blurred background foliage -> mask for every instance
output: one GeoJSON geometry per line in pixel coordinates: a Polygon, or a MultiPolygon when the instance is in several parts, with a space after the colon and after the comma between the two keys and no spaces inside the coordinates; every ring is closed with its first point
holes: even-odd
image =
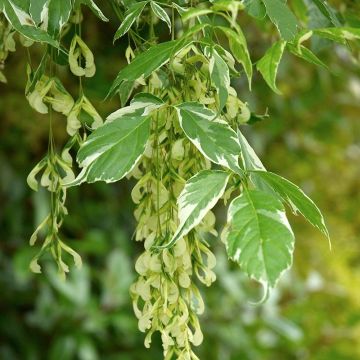
{"type": "MultiPolygon", "coordinates": [[[[255,77],[253,93],[247,92],[245,79],[241,78],[235,85],[241,99],[248,102],[252,110],[260,114],[269,111],[270,117],[251,126],[243,126],[245,132],[267,168],[288,178],[302,187],[318,204],[325,214],[332,238],[332,252],[323,236],[300,219],[291,218],[297,238],[294,265],[265,304],[256,307],[250,304],[259,297],[259,289],[247,280],[238,268],[227,261],[223,246],[216,238],[210,240],[218,259],[216,283],[209,289],[203,289],[207,310],[201,321],[206,339],[197,351],[202,360],[276,359],[353,360],[360,358],[360,85],[359,47],[348,48],[314,40],[313,49],[329,67],[329,71],[309,65],[289,55],[282,60],[278,81],[283,96],[274,95],[259,77],[255,77]]],[[[68,205],[69,213],[62,230],[62,237],[82,255],[85,264],[81,270],[73,270],[65,283],[60,280],[51,262],[47,264],[43,275],[34,275],[28,269],[29,262],[36,250],[29,247],[28,240],[35,226],[47,212],[48,201],[46,192],[33,193],[26,185],[26,176],[47,149],[48,118],[33,112],[24,97],[26,50],[17,42],[17,51],[8,58],[5,71],[9,83],[0,85],[0,360],[30,360],[161,359],[161,344],[155,336],[151,350],[144,349],[143,339],[132,311],[128,288],[134,277],[134,262],[142,247],[131,239],[134,227],[133,208],[130,198],[132,182],[124,181],[111,185],[97,183],[69,191],[68,205]]],[[[117,22],[114,18],[109,24],[100,24],[92,14],[85,12],[84,36],[96,56],[97,72],[95,77],[86,81],[86,92],[104,116],[118,106],[117,99],[101,102],[112,80],[124,61],[125,42],[113,48],[112,38],[117,22]]],[[[240,18],[254,59],[259,59],[275,36],[271,25],[255,24],[245,16],[240,18]]],[[[357,1],[334,1],[349,24],[360,27],[359,6],[357,1]]],[[[65,67],[58,67],[58,75],[75,95],[77,84],[65,67]]],[[[60,117],[55,120],[55,134],[59,147],[65,142],[65,119],[60,117]]],[[[31,47],[32,61],[37,62],[41,59],[41,46],[31,47]]],[[[315,25],[324,20],[314,11],[311,15],[315,25]]],[[[223,217],[223,210],[218,208],[219,218],[223,217]]]]}

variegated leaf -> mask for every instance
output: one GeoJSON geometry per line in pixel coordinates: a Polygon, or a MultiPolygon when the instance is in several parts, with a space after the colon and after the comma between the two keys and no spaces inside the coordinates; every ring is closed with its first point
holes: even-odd
{"type": "Polygon", "coordinates": [[[164,9],[154,1],[152,1],[150,2],[151,8],[152,10],[157,17],[166,23],[168,27],[170,32],[171,32],[171,21],[168,15],[164,9]]]}
{"type": "Polygon", "coordinates": [[[11,11],[19,24],[24,25],[35,26],[35,24],[32,19],[29,13],[29,11],[30,3],[14,0],[2,0],[0,3],[1,8],[5,13],[11,11]]]}
{"type": "Polygon", "coordinates": [[[131,27],[141,14],[145,6],[148,2],[146,1],[140,1],[142,2],[134,3],[125,14],[125,17],[120,26],[116,32],[114,38],[114,42],[128,32],[131,27]]]}
{"type": "Polygon", "coordinates": [[[47,11],[48,5],[47,7],[48,0],[30,0],[29,13],[34,22],[38,25],[39,24],[43,21],[43,14],[47,13],[47,11]]]}
{"type": "Polygon", "coordinates": [[[257,65],[257,69],[262,75],[264,79],[273,91],[279,94],[281,94],[276,85],[276,78],[278,67],[280,62],[286,45],[286,41],[281,40],[274,43],[271,48],[267,50],[264,56],[258,61],[257,65]]]}
{"type": "Polygon", "coordinates": [[[110,20],[104,15],[100,9],[93,0],[80,0],[80,2],[90,8],[93,13],[99,18],[103,21],[105,21],[106,22],[110,20]]]}
{"type": "Polygon", "coordinates": [[[59,34],[62,28],[67,22],[69,18],[72,11],[73,5],[73,0],[50,0],[47,4],[48,9],[47,30],[50,35],[56,38],[59,34]]]}
{"type": "Polygon", "coordinates": [[[34,21],[29,14],[15,4],[10,0],[2,0],[2,4],[4,15],[14,28],[17,31],[26,37],[32,40],[39,42],[44,42],[58,48],[60,44],[50,36],[47,32],[42,29],[37,27],[34,21]]]}
{"type": "Polygon", "coordinates": [[[326,0],[313,0],[314,5],[318,8],[323,15],[336,27],[340,27],[342,25],[337,17],[336,13],[332,7],[328,4],[326,0]]]}
{"type": "Polygon", "coordinates": [[[174,235],[169,243],[163,246],[167,248],[172,246],[180,239],[185,236],[195,227],[201,222],[210,209],[212,209],[224,193],[229,178],[229,174],[223,171],[215,170],[203,170],[188,180],[178,199],[179,213],[178,211],[179,225],[174,235]]]}
{"type": "Polygon", "coordinates": [[[253,70],[252,68],[252,64],[250,56],[247,45],[246,39],[241,30],[239,26],[237,29],[237,32],[228,27],[218,26],[217,28],[221,30],[227,37],[229,42],[229,46],[231,51],[237,62],[241,63],[245,71],[248,81],[250,90],[251,88],[251,83],[253,70]]]}
{"type": "Polygon", "coordinates": [[[347,41],[358,40],[360,39],[360,28],[348,27],[344,27],[340,28],[328,28],[316,29],[312,30],[313,34],[315,34],[321,37],[344,44],[346,44],[347,41]]]}
{"type": "Polygon", "coordinates": [[[123,116],[146,116],[164,104],[160,99],[153,95],[149,93],[139,93],[134,97],[129,106],[123,107],[109,115],[106,120],[106,123],[110,122],[119,118],[123,116]]]}
{"type": "Polygon", "coordinates": [[[181,15],[183,21],[185,22],[196,17],[198,18],[203,16],[206,15],[213,13],[214,12],[210,9],[203,8],[197,7],[198,8],[193,7],[191,8],[190,8],[183,13],[181,15]]]}
{"type": "Polygon", "coordinates": [[[174,56],[185,47],[189,45],[193,40],[181,39],[165,42],[151,47],[146,51],[140,54],[128,65],[121,70],[118,74],[111,87],[107,96],[112,96],[118,91],[121,84],[126,81],[134,81],[142,77],[146,78],[163,65],[169,61],[171,56],[174,56]]]}
{"type": "Polygon", "coordinates": [[[322,213],[316,205],[299,187],[288,180],[274,173],[263,171],[254,171],[253,174],[257,177],[264,181],[288,204],[294,213],[301,213],[312,225],[316,227],[329,239],[329,234],[322,213]]]}
{"type": "Polygon", "coordinates": [[[146,144],[150,134],[151,111],[163,105],[162,101],[154,96],[149,94],[142,94],[138,97],[135,97],[129,106],[119,110],[109,116],[103,126],[99,127],[91,134],[80,148],[77,156],[77,160],[82,170],[78,176],[73,182],[66,184],[68,186],[80,185],[83,181],[90,183],[98,181],[104,181],[108,183],[118,181],[129,173],[134,167],[144,152],[146,144]]]}
{"type": "MultiPolygon", "coordinates": [[[[238,128],[237,134],[238,132],[238,137],[241,148],[241,158],[243,165],[244,169],[248,171],[251,170],[256,170],[267,171],[259,158],[239,129],[238,128]]],[[[252,182],[256,187],[258,189],[266,191],[271,193],[271,188],[261,179],[257,177],[250,173],[250,178],[252,182]]]]}
{"type": "Polygon", "coordinates": [[[304,46],[300,44],[298,46],[288,43],[287,45],[287,49],[293,54],[298,57],[308,62],[322,67],[326,69],[328,68],[326,64],[325,64],[310,50],[304,46]]]}
{"type": "Polygon", "coordinates": [[[44,51],[44,54],[37,69],[33,72],[31,72],[31,68],[29,67],[30,74],[28,83],[26,86],[25,90],[25,94],[27,95],[33,91],[37,83],[45,72],[46,67],[47,63],[48,53],[44,51]]]}
{"type": "Polygon", "coordinates": [[[265,6],[267,15],[277,28],[281,36],[284,40],[291,41],[295,37],[297,30],[297,20],[295,16],[289,8],[285,0],[262,0],[265,6]]]}
{"type": "MultiPolygon", "coordinates": [[[[16,6],[21,9],[26,13],[29,14],[30,2],[30,0],[11,0],[12,3],[16,6]]],[[[1,5],[1,1],[0,3],[1,5]]]]}
{"type": "Polygon", "coordinates": [[[266,170],[264,166],[259,158],[239,129],[238,130],[238,137],[241,148],[241,156],[245,170],[266,170]]]}
{"type": "Polygon", "coordinates": [[[233,170],[234,172],[242,174],[242,171],[238,164],[238,159],[241,150],[236,133],[226,122],[216,117],[216,114],[202,105],[194,102],[188,102],[176,106],[179,122],[184,132],[189,139],[203,155],[213,162],[233,170]]]}
{"type": "Polygon", "coordinates": [[[309,39],[314,35],[336,42],[340,43],[345,45],[348,41],[359,40],[360,38],[360,29],[353,27],[338,27],[336,28],[318,28],[311,30],[304,30],[300,32],[296,37],[293,42],[292,42],[294,46],[300,47],[303,42],[309,39]]]}
{"type": "Polygon", "coordinates": [[[291,266],[294,247],[294,235],[286,217],[285,210],[282,204],[278,198],[265,192],[258,190],[249,190],[245,189],[241,195],[233,200],[229,207],[228,214],[228,220],[229,228],[225,232],[225,240],[228,256],[239,264],[249,277],[258,281],[263,284],[265,288],[274,287],[281,274],[291,266]]]}
{"type": "Polygon", "coordinates": [[[219,54],[214,48],[210,49],[209,47],[205,47],[205,54],[209,59],[209,69],[211,81],[216,89],[219,100],[219,113],[223,109],[226,103],[228,96],[228,89],[230,86],[230,78],[228,65],[226,63],[219,54]]]}

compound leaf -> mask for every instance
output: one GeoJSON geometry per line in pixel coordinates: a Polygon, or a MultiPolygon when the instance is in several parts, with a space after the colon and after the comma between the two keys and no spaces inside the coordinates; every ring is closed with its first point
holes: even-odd
{"type": "Polygon", "coordinates": [[[170,32],[171,32],[171,21],[168,15],[164,9],[154,1],[151,1],[150,4],[153,11],[156,16],[167,24],[168,27],[170,32]]]}
{"type": "Polygon", "coordinates": [[[212,209],[224,193],[229,178],[229,174],[223,171],[215,170],[203,170],[188,180],[178,199],[178,203],[179,209],[178,213],[179,221],[179,225],[174,235],[168,244],[163,247],[170,247],[176,243],[176,241],[185,236],[196,226],[201,222],[210,209],[212,209]]]}
{"type": "Polygon", "coordinates": [[[290,207],[294,213],[301,213],[307,221],[317,228],[329,239],[329,233],[325,224],[324,218],[319,209],[316,205],[299,187],[288,180],[274,173],[263,171],[254,171],[253,173],[255,176],[260,178],[268,184],[290,207]]]}
{"type": "Polygon", "coordinates": [[[171,56],[177,55],[175,54],[189,44],[192,40],[183,39],[179,39],[158,44],[151,47],[149,49],[135,57],[133,61],[119,72],[111,87],[107,96],[111,96],[118,91],[121,84],[125,81],[134,81],[142,77],[146,78],[170,60],[171,56]]]}
{"type": "Polygon", "coordinates": [[[188,102],[176,106],[179,122],[184,132],[189,139],[197,148],[201,153],[211,161],[215,163],[223,166],[241,174],[243,173],[238,164],[238,159],[241,150],[237,136],[234,130],[223,120],[216,118],[216,114],[202,105],[194,102],[188,102]]]}
{"type": "Polygon", "coordinates": [[[282,94],[279,90],[276,85],[276,77],[280,61],[283,55],[286,44],[286,41],[281,40],[274,43],[271,48],[268,49],[263,57],[258,61],[257,65],[257,69],[261,74],[266,82],[275,93],[282,94]]]}
{"type": "Polygon", "coordinates": [[[209,64],[209,68],[211,81],[215,88],[216,88],[219,100],[219,113],[223,109],[226,103],[228,96],[228,89],[230,86],[230,78],[228,65],[226,63],[215,49],[205,48],[205,53],[210,59],[209,64]]]}
{"type": "Polygon", "coordinates": [[[106,122],[92,133],[80,148],[77,155],[77,159],[79,166],[83,168],[77,178],[72,182],[65,185],[70,186],[78,185],[85,181],[89,183],[100,181],[104,181],[108,183],[114,182],[119,180],[128,174],[134,167],[144,152],[146,144],[150,134],[151,112],[164,104],[161,100],[150,94],[141,94],[133,99],[130,105],[115,112],[108,117],[106,122]]]}
{"type": "Polygon", "coordinates": [[[225,240],[228,256],[240,265],[250,278],[252,278],[263,284],[265,288],[274,287],[283,272],[291,266],[294,246],[294,235],[286,217],[285,210],[282,204],[277,197],[259,190],[247,190],[245,189],[241,195],[233,200],[229,207],[228,214],[228,227],[225,233],[225,240]]]}
{"type": "Polygon", "coordinates": [[[125,14],[125,17],[120,26],[116,32],[114,38],[114,42],[128,32],[131,27],[136,20],[138,19],[144,8],[147,3],[147,1],[141,1],[131,6],[125,14]]]}

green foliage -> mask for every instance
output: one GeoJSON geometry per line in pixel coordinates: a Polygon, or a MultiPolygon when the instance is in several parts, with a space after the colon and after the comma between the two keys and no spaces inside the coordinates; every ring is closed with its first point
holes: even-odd
{"type": "Polygon", "coordinates": [[[213,162],[238,172],[242,172],[238,165],[238,157],[240,148],[236,134],[227,123],[216,118],[216,114],[212,111],[197,103],[184,103],[177,106],[176,107],[180,124],[184,132],[189,139],[198,149],[203,155],[213,162]]]}
{"type": "Polygon", "coordinates": [[[298,212],[302,214],[310,223],[316,227],[328,237],[330,236],[327,229],[322,215],[319,209],[314,203],[307,195],[303,193],[301,189],[289,181],[285,179],[280,176],[270,172],[260,171],[256,171],[254,175],[259,177],[267,183],[274,191],[280,195],[284,202],[286,202],[295,214],[298,212]]]}
{"type": "Polygon", "coordinates": [[[170,32],[171,32],[171,21],[169,16],[167,13],[160,5],[153,1],[150,1],[151,8],[155,15],[160,19],[166,23],[168,27],[170,32]]]}
{"type": "Polygon", "coordinates": [[[175,55],[179,51],[185,46],[184,42],[178,40],[174,40],[153,46],[138,56],[126,67],[119,72],[110,89],[109,95],[112,95],[120,90],[120,88],[125,81],[130,82],[135,81],[140,78],[146,79],[148,77],[155,71],[170,60],[171,56],[175,55]]]}
{"type": "Polygon", "coordinates": [[[163,105],[162,101],[153,96],[146,94],[135,97],[130,105],[109,115],[105,124],[93,132],[82,145],[77,155],[77,160],[82,170],[78,176],[69,186],[78,185],[85,181],[90,183],[101,180],[109,183],[120,180],[132,170],[144,152],[146,143],[150,133],[150,111],[163,105]]]}
{"type": "MultiPolygon", "coordinates": [[[[58,37],[63,27],[68,21],[72,11],[73,0],[50,0],[46,5],[48,13],[48,17],[47,22],[48,20],[47,30],[48,34],[53,37],[58,37]]],[[[37,14],[37,18],[39,18],[39,14],[37,14]]]]}
{"type": "Polygon", "coordinates": [[[217,170],[203,170],[195,175],[187,181],[178,199],[179,211],[179,226],[169,243],[165,247],[170,247],[187,234],[201,222],[205,216],[216,204],[223,195],[230,176],[226,172],[217,170]]]}
{"type": "Polygon", "coordinates": [[[133,24],[138,18],[142,12],[144,8],[147,3],[147,1],[144,1],[136,3],[132,6],[131,6],[125,14],[124,20],[122,22],[119,28],[116,32],[114,37],[114,41],[118,39],[128,32],[131,27],[133,24]]]}
{"type": "Polygon", "coordinates": [[[292,255],[294,247],[294,235],[286,217],[285,210],[281,202],[275,197],[260,190],[244,190],[242,194],[231,202],[228,212],[228,223],[229,229],[225,230],[224,240],[226,244],[228,254],[230,258],[238,263],[250,277],[258,281],[264,285],[266,294],[269,287],[274,287],[281,275],[292,264],[292,255]]]}
{"type": "Polygon", "coordinates": [[[275,92],[279,94],[282,93],[278,89],[275,82],[278,69],[279,65],[285,49],[286,43],[283,39],[273,44],[271,48],[267,50],[264,56],[258,61],[257,65],[257,69],[262,75],[267,83],[271,88],[275,92]]]}
{"type": "Polygon", "coordinates": [[[282,38],[287,41],[291,41],[295,37],[297,30],[297,20],[293,13],[291,12],[286,3],[282,0],[262,0],[265,6],[267,15],[269,16],[270,20],[274,23],[278,30],[282,38]]]}
{"type": "Polygon", "coordinates": [[[216,28],[220,29],[226,35],[228,39],[231,52],[236,60],[243,65],[246,74],[248,79],[249,85],[250,90],[251,88],[251,82],[253,70],[252,68],[252,64],[245,37],[242,32],[240,27],[237,28],[237,31],[227,27],[220,26],[216,28]]]}
{"type": "Polygon", "coordinates": [[[228,96],[228,89],[230,85],[230,78],[228,65],[226,63],[218,53],[215,49],[205,49],[206,56],[210,58],[209,65],[210,78],[218,94],[219,98],[219,112],[223,109],[226,103],[228,96]]]}
{"type": "Polygon", "coordinates": [[[48,33],[44,30],[36,26],[29,14],[25,13],[24,9],[19,8],[10,0],[2,0],[2,5],[0,2],[0,8],[3,12],[9,22],[14,28],[17,31],[22,34],[26,37],[34,41],[44,42],[56,47],[58,46],[58,42],[48,33]]]}
{"type": "Polygon", "coordinates": [[[83,4],[90,8],[93,13],[100,19],[103,21],[109,21],[107,17],[104,15],[100,9],[93,0],[74,0],[76,1],[76,5],[81,4],[79,5],[83,4]]]}

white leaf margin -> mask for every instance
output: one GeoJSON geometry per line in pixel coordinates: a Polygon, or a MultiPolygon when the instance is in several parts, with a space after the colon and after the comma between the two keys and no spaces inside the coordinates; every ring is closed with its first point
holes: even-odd
{"type": "Polygon", "coordinates": [[[171,247],[181,238],[185,236],[202,221],[205,216],[216,204],[223,195],[229,180],[230,174],[220,170],[204,170],[199,172],[188,180],[178,199],[177,203],[179,208],[178,215],[180,222],[176,231],[171,239],[167,244],[157,247],[162,249],[171,247]],[[199,205],[195,203],[189,203],[187,200],[190,193],[189,190],[200,177],[208,175],[210,176],[215,174],[225,174],[223,183],[216,193],[213,193],[206,206],[200,209],[197,215],[194,219],[191,219],[192,215],[199,205]]]}

